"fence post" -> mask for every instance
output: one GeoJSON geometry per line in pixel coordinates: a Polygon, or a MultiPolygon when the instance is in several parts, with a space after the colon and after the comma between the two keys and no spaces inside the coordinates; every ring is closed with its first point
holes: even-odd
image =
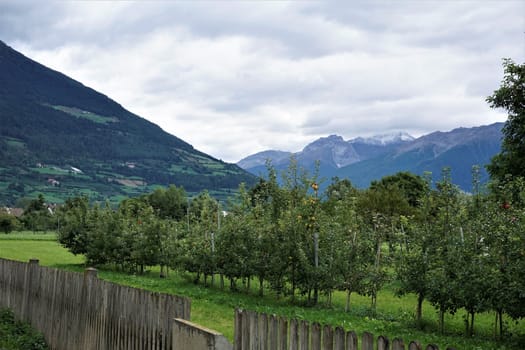
{"type": "Polygon", "coordinates": [[[372,334],[368,332],[364,332],[362,338],[362,350],[373,350],[374,339],[373,334],[372,334]]]}
{"type": "Polygon", "coordinates": [[[97,278],[97,269],[91,267],[85,269],[80,294],[80,308],[78,313],[78,317],[74,318],[76,323],[73,327],[77,333],[72,336],[70,342],[70,346],[75,345],[89,350],[93,340],[91,339],[89,320],[89,309],[92,305],[89,305],[91,291],[94,283],[97,278]],[[80,331],[82,329],[85,331],[80,331]]]}
{"type": "Polygon", "coordinates": [[[95,268],[90,267],[90,268],[85,269],[84,276],[84,285],[89,284],[87,285],[91,286],[93,282],[97,277],[97,269],[95,268]]]}
{"type": "Polygon", "coordinates": [[[300,332],[299,333],[300,337],[299,346],[299,350],[309,350],[309,343],[310,327],[308,322],[304,320],[301,320],[299,328],[300,332]]]}
{"type": "Polygon", "coordinates": [[[378,337],[377,342],[377,349],[380,350],[389,350],[390,344],[389,345],[389,340],[386,336],[382,336],[382,335],[378,337]]]}
{"type": "Polygon", "coordinates": [[[439,350],[439,347],[437,345],[433,344],[428,344],[426,348],[426,350],[439,350]]]}

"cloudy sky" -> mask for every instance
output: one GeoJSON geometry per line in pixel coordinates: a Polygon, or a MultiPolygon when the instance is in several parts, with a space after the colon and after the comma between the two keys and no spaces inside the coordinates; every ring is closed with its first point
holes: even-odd
{"type": "Polygon", "coordinates": [[[410,1],[406,0],[375,1],[82,1],[0,0],[0,39],[25,55],[65,74],[109,96],[131,111],[159,125],[165,130],[185,140],[198,149],[226,161],[235,162],[250,154],[267,149],[297,151],[314,139],[332,134],[342,135],[344,139],[400,131],[419,136],[436,130],[447,131],[460,126],[471,127],[506,120],[505,112],[491,110],[484,99],[499,86],[503,75],[501,58],[508,57],[519,63],[525,62],[525,1],[491,0],[410,1]]]}

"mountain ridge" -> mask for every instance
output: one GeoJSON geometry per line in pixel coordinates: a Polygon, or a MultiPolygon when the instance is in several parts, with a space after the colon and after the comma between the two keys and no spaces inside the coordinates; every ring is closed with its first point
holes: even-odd
{"type": "MultiPolygon", "coordinates": [[[[434,181],[438,181],[442,168],[450,166],[455,183],[464,190],[470,190],[471,184],[471,169],[473,165],[483,166],[489,162],[492,157],[500,151],[502,134],[501,129],[505,123],[493,123],[493,124],[468,128],[460,127],[447,132],[437,131],[415,138],[403,132],[395,133],[402,136],[396,139],[391,137],[392,142],[366,142],[367,139],[382,140],[382,136],[366,138],[358,137],[345,141],[341,136],[335,135],[320,138],[306,145],[301,152],[291,153],[287,159],[281,159],[277,162],[272,161],[272,165],[279,169],[287,168],[291,155],[295,156],[300,166],[308,170],[314,170],[314,161],[320,161],[319,173],[327,179],[336,176],[342,178],[349,178],[357,187],[367,187],[372,180],[377,180],[384,176],[393,174],[400,171],[409,171],[421,175],[427,171],[432,172],[434,181]],[[353,154],[345,160],[347,164],[340,166],[334,166],[334,157],[329,154],[336,142],[341,147],[352,147],[353,154]]],[[[247,157],[237,164],[243,165],[258,159],[259,164],[264,151],[247,157]]],[[[245,169],[260,176],[264,176],[266,168],[259,166],[245,169]]],[[[483,180],[487,180],[488,174],[482,169],[483,180]]]]}
{"type": "Polygon", "coordinates": [[[60,202],[71,196],[86,194],[101,202],[110,197],[113,201],[148,192],[159,186],[175,185],[184,187],[188,192],[198,192],[205,189],[223,193],[235,191],[241,182],[254,183],[255,177],[233,164],[226,163],[195,149],[190,144],[131,112],[110,98],[57,71],[51,69],[27,57],[0,41],[0,191],[0,203],[11,204],[21,197],[34,197],[43,192],[49,196],[51,201],[60,202]],[[59,171],[72,168],[81,169],[82,173],[59,171]],[[51,182],[60,186],[49,186],[51,182]]]}

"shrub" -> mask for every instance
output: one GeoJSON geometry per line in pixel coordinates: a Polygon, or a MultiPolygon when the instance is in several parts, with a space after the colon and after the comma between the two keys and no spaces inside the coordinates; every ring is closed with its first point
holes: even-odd
{"type": "Polygon", "coordinates": [[[41,334],[35,330],[27,323],[15,320],[13,312],[7,309],[2,309],[0,312],[0,349],[5,350],[41,350],[48,349],[48,347],[42,334],[41,334]]]}

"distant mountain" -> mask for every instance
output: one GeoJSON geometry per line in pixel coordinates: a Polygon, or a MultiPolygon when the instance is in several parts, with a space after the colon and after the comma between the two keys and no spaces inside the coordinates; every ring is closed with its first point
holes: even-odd
{"type": "MultiPolygon", "coordinates": [[[[500,152],[503,122],[490,125],[471,128],[460,128],[447,132],[435,132],[416,139],[405,133],[400,133],[363,138],[359,137],[345,142],[342,137],[334,135],[319,139],[306,146],[302,151],[295,154],[300,166],[309,170],[313,169],[315,161],[320,161],[320,174],[329,181],[331,177],[348,178],[358,187],[368,187],[371,181],[402,171],[408,171],[420,175],[427,171],[432,172],[434,180],[438,180],[444,167],[451,167],[452,181],[466,191],[470,191],[472,178],[471,171],[473,165],[480,165],[482,169],[482,176],[485,181],[488,177],[483,166],[489,163],[491,158],[496,154],[500,152]]],[[[289,162],[289,158],[271,162],[278,169],[285,169],[289,162]]],[[[255,174],[265,174],[265,167],[244,168],[255,174]]],[[[238,162],[242,166],[246,163],[238,162]]]]}
{"type": "Polygon", "coordinates": [[[165,132],[158,126],[128,111],[108,97],[60,73],[50,69],[24,56],[0,41],[0,190],[0,204],[11,204],[21,197],[32,197],[44,192],[47,200],[60,202],[65,198],[83,193],[102,201],[108,198],[115,200],[128,196],[151,191],[155,186],[173,184],[184,187],[187,191],[194,192],[205,189],[226,193],[236,189],[240,182],[254,183],[255,178],[237,166],[225,163],[194,149],[191,145],[176,137],[165,132]]]}
{"type": "Polygon", "coordinates": [[[252,169],[258,167],[265,167],[267,160],[270,159],[276,163],[280,163],[284,161],[288,161],[292,154],[291,152],[275,151],[263,151],[250,156],[245,158],[237,163],[238,166],[244,169],[252,169]]]}

